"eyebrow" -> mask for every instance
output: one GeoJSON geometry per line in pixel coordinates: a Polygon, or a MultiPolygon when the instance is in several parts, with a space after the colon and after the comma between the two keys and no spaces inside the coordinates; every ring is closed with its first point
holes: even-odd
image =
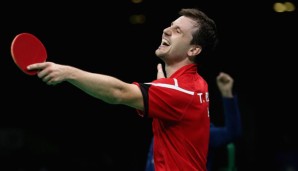
{"type": "MultiPolygon", "coordinates": [[[[182,31],[181,27],[177,25],[175,25],[175,28],[177,28],[181,30],[182,31]]],[[[171,25],[172,27],[174,24],[174,22],[172,22],[171,25]]]]}

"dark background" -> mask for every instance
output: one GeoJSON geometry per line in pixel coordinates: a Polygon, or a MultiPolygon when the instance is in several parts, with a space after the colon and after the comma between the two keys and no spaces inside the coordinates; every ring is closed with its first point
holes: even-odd
{"type": "MultiPolygon", "coordinates": [[[[171,0],[167,1],[145,1],[139,4],[134,4],[130,1],[88,2],[63,2],[42,1],[35,3],[29,1],[5,3],[1,4],[0,45],[1,96],[2,100],[0,139],[0,170],[39,170],[119,170],[140,171],[144,170],[149,144],[152,136],[151,129],[151,120],[145,120],[138,117],[134,109],[118,105],[110,105],[89,96],[67,83],[63,83],[56,86],[48,86],[36,77],[26,75],[17,68],[10,55],[10,45],[15,35],[24,32],[34,33],[47,47],[48,61],[75,66],[88,71],[111,75],[128,82],[149,82],[156,77],[156,64],[161,61],[153,54],[161,41],[162,30],[178,17],[177,12],[183,7],[199,7],[216,21],[219,31],[220,43],[215,55],[207,59],[203,59],[199,65],[200,74],[209,82],[210,90],[211,120],[218,125],[223,125],[222,107],[220,95],[216,87],[215,78],[220,71],[225,71],[234,77],[235,81],[234,89],[238,96],[243,126],[243,136],[236,144],[238,170],[282,170],[293,163],[297,163],[296,108],[296,82],[297,34],[297,12],[274,13],[273,8],[274,1],[220,1],[171,0]],[[129,18],[135,14],[142,14],[146,16],[145,24],[131,24],[129,18]]],[[[219,153],[218,159],[225,161],[225,154],[219,153]]]]}

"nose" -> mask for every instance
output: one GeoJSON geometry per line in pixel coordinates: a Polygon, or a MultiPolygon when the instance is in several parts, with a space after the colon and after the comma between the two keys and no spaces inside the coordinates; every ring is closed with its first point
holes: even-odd
{"type": "Polygon", "coordinates": [[[170,27],[168,27],[164,29],[163,32],[165,35],[170,36],[171,35],[171,31],[170,27]]]}

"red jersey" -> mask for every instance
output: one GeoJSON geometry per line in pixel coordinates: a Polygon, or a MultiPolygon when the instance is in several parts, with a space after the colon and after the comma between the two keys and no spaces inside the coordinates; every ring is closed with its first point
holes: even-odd
{"type": "Polygon", "coordinates": [[[155,171],[206,171],[206,167],[209,139],[209,132],[210,127],[209,110],[208,83],[197,73],[197,65],[191,64],[183,67],[177,71],[169,78],[162,78],[149,83],[136,83],[140,88],[142,92],[144,100],[144,111],[137,111],[142,116],[153,117],[153,122],[152,123],[154,139],[154,159],[155,171]]]}

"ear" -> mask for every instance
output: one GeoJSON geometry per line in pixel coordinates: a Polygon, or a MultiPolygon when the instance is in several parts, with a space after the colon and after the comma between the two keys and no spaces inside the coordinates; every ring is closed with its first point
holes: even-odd
{"type": "Polygon", "coordinates": [[[188,56],[191,57],[197,56],[202,50],[201,46],[199,45],[191,45],[191,47],[188,52],[188,56]]]}

